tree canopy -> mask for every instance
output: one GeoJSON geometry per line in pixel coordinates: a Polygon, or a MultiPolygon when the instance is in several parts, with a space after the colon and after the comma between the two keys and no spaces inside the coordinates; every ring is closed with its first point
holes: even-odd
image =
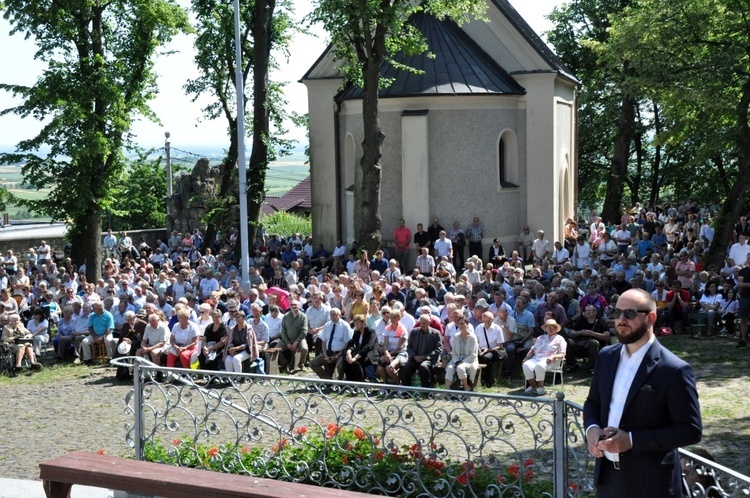
{"type": "Polygon", "coordinates": [[[663,106],[665,118],[671,124],[656,140],[661,143],[691,146],[691,154],[682,158],[687,167],[679,172],[683,177],[674,185],[686,185],[686,194],[702,190],[712,194],[715,200],[724,202],[716,228],[716,235],[708,260],[715,260],[722,255],[734,224],[747,204],[750,187],[750,76],[750,5],[732,0],[684,0],[677,2],[662,0],[642,0],[625,10],[623,16],[613,19],[610,42],[598,48],[603,59],[611,64],[613,60],[627,60],[634,70],[626,81],[627,85],[640,87],[663,106]]]}
{"type": "MultiPolygon", "coordinates": [[[[283,138],[287,116],[283,91],[286,83],[270,81],[269,72],[279,64],[274,54],[285,54],[292,36],[299,28],[292,18],[292,2],[272,0],[240,1],[241,48],[244,104],[252,106],[253,112],[246,115],[246,128],[253,136],[247,189],[249,220],[254,223],[258,220],[261,205],[265,198],[265,175],[268,163],[291,149],[293,142],[283,138]],[[247,91],[250,84],[252,88],[249,96],[247,91]]],[[[238,201],[237,161],[239,153],[235,73],[235,53],[234,10],[231,2],[216,0],[192,0],[192,9],[197,19],[196,55],[194,59],[200,75],[186,83],[185,90],[195,98],[208,93],[212,98],[203,111],[207,119],[225,118],[227,122],[229,147],[220,167],[221,173],[220,191],[208,219],[207,239],[213,237],[215,230],[236,225],[236,217],[226,217],[228,207],[235,211],[238,201]]]]}
{"type": "Polygon", "coordinates": [[[17,144],[15,153],[0,156],[1,163],[23,163],[24,184],[38,188],[52,188],[46,199],[25,202],[36,210],[57,219],[69,220],[74,259],[79,263],[87,262],[87,278],[97,278],[100,272],[102,215],[109,207],[124,165],[122,149],[130,145],[130,128],[136,116],[154,117],[147,104],[157,91],[154,61],[158,49],[179,32],[189,30],[188,17],[182,8],[167,0],[8,0],[2,4],[3,15],[13,26],[12,33],[22,33],[34,39],[37,46],[36,59],[46,61],[47,67],[33,86],[2,84],[0,88],[23,98],[21,105],[1,111],[41,120],[45,124],[38,135],[17,144]]]}

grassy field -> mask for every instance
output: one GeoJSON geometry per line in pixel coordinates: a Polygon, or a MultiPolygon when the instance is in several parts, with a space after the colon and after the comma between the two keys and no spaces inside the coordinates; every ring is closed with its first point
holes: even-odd
{"type": "MultiPolygon", "coordinates": [[[[309,165],[304,164],[305,158],[301,156],[290,156],[281,161],[273,162],[266,173],[266,196],[281,196],[295,186],[309,174],[309,165]]],[[[21,199],[28,200],[36,200],[45,198],[49,193],[49,189],[39,190],[28,190],[18,188],[23,180],[20,166],[0,166],[0,186],[7,188],[12,194],[21,199]]],[[[12,219],[29,218],[28,208],[11,204],[6,209],[12,219]]],[[[186,167],[192,167],[192,163],[186,167]]],[[[248,175],[253,174],[248,171],[248,175]]]]}

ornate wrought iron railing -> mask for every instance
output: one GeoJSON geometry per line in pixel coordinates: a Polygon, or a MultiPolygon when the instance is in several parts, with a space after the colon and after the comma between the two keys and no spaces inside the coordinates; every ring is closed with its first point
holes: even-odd
{"type": "MultiPolygon", "coordinates": [[[[312,378],[234,374],[165,368],[131,358],[119,358],[117,364],[134,364],[134,390],[126,397],[126,410],[134,416],[134,423],[126,425],[126,441],[134,447],[136,459],[252,475],[395,496],[480,497],[505,496],[589,496],[592,492],[593,460],[586,450],[581,406],[565,401],[562,392],[552,399],[329,381],[312,378]]],[[[749,488],[747,478],[685,452],[698,474],[712,476],[716,493],[690,496],[738,496],[749,488]]]]}

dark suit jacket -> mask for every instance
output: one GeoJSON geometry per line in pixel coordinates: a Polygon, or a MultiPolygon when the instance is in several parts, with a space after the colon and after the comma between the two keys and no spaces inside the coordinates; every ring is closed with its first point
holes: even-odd
{"type": "Polygon", "coordinates": [[[344,349],[351,349],[352,356],[359,354],[361,358],[366,359],[365,365],[368,363],[377,365],[379,360],[379,355],[377,337],[376,333],[371,329],[366,326],[364,330],[361,334],[355,327],[353,337],[344,349]],[[362,335],[362,342],[360,346],[360,335],[362,335]]]}
{"type": "Polygon", "coordinates": [[[496,248],[493,243],[490,247],[488,251],[488,261],[494,263],[498,261],[498,257],[505,258],[504,248],[501,244],[496,248]]]}
{"type": "MultiPolygon", "coordinates": [[[[620,466],[624,481],[633,487],[627,490],[627,495],[635,497],[664,497],[681,496],[681,471],[677,448],[697,443],[701,440],[702,426],[699,403],[692,367],[677,357],[655,340],[642,360],[627,396],[619,428],[632,434],[632,449],[620,455],[620,466]]],[[[613,384],[623,345],[619,344],[603,348],[598,358],[589,393],[584,405],[584,421],[586,429],[595,424],[603,428],[607,426],[613,384]]],[[[597,459],[594,476],[595,485],[599,482],[601,459],[597,459]]]]}

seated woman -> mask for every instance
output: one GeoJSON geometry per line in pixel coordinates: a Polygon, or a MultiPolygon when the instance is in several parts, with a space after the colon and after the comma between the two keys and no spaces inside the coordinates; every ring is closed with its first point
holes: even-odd
{"type": "Polygon", "coordinates": [[[199,357],[200,368],[208,370],[219,371],[223,357],[223,353],[227,340],[228,331],[226,326],[222,321],[222,312],[216,308],[210,314],[212,323],[206,326],[204,330],[201,347],[201,353],[199,357]]]}
{"type": "Polygon", "coordinates": [[[32,368],[38,369],[42,366],[37,362],[36,356],[33,351],[32,336],[20,321],[20,316],[17,314],[11,314],[8,318],[8,324],[4,326],[1,341],[3,345],[10,347],[15,356],[15,370],[18,371],[22,368],[23,357],[27,358],[32,368]]]}
{"type": "Polygon", "coordinates": [[[73,307],[68,305],[62,308],[62,317],[58,323],[57,335],[54,341],[56,348],[56,358],[59,360],[65,360],[68,347],[71,347],[75,342],[74,330],[76,318],[73,315],[73,307]]]}
{"type": "Polygon", "coordinates": [[[468,322],[464,316],[460,315],[455,322],[458,332],[451,338],[451,360],[447,365],[445,369],[445,381],[446,389],[451,389],[455,375],[460,380],[464,391],[471,391],[471,387],[469,383],[469,378],[473,379],[478,368],[478,343],[476,337],[469,328],[468,322]]]}
{"type": "Polygon", "coordinates": [[[243,310],[238,310],[235,315],[236,323],[228,339],[227,346],[225,350],[225,368],[227,372],[242,373],[242,362],[247,359],[254,361],[258,358],[259,354],[258,346],[255,334],[251,326],[245,320],[245,314],[243,310]]]}
{"type": "Polygon", "coordinates": [[[558,334],[561,327],[554,319],[548,319],[541,328],[548,334],[539,337],[531,348],[522,365],[524,375],[529,384],[523,393],[541,395],[545,394],[544,385],[544,380],[547,369],[551,366],[554,361],[565,359],[567,344],[564,338],[558,334]]]}
{"type": "Polygon", "coordinates": [[[708,329],[706,333],[710,336],[715,334],[716,323],[723,303],[723,296],[718,291],[718,285],[716,281],[712,281],[707,284],[704,292],[699,301],[700,309],[700,313],[707,313],[707,325],[708,329]]]}
{"type": "Polygon", "coordinates": [[[36,307],[32,313],[32,319],[27,324],[26,328],[31,335],[33,340],[33,351],[36,356],[41,356],[41,345],[49,343],[49,323],[44,317],[43,309],[36,307]]]}
{"type": "Polygon", "coordinates": [[[190,311],[186,308],[182,308],[177,313],[177,321],[172,328],[169,340],[171,346],[168,350],[167,363],[167,367],[174,367],[178,359],[183,368],[190,368],[190,360],[194,350],[198,343],[199,337],[197,326],[192,322],[189,321],[190,317],[190,311]]]}
{"type": "Polygon", "coordinates": [[[722,302],[720,309],[721,317],[720,321],[725,325],[722,329],[722,335],[726,334],[729,338],[734,337],[735,320],[739,310],[739,303],[734,289],[730,288],[726,293],[726,297],[722,302]]]}
{"type": "Polygon", "coordinates": [[[352,339],[345,347],[343,367],[346,380],[356,382],[360,382],[365,380],[365,374],[370,382],[374,382],[377,380],[376,373],[376,367],[379,361],[379,356],[377,336],[373,330],[366,326],[366,316],[363,314],[358,314],[353,317],[354,331],[352,339]]]}

